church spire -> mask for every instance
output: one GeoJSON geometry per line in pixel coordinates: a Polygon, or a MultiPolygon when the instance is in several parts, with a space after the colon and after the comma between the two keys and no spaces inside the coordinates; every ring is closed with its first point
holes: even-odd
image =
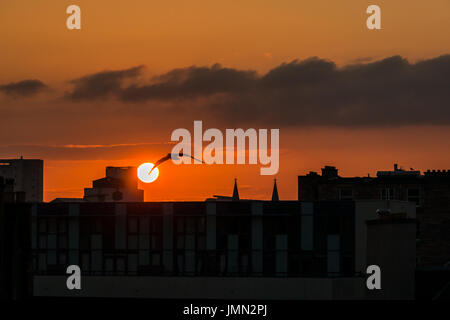
{"type": "Polygon", "coordinates": [[[274,179],[274,184],[272,196],[272,201],[279,201],[278,191],[277,188],[276,179],[274,179]]]}
{"type": "Polygon", "coordinates": [[[239,195],[237,185],[237,179],[235,179],[234,189],[233,192],[232,201],[239,201],[239,195]]]}

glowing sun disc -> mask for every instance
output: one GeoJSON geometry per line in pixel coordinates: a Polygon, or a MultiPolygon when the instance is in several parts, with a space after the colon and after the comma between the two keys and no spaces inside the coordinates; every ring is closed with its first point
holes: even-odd
{"type": "Polygon", "coordinates": [[[140,180],[145,183],[150,183],[155,181],[158,177],[159,173],[159,169],[157,168],[156,168],[152,171],[150,175],[149,174],[150,170],[153,168],[154,164],[152,163],[143,163],[138,167],[137,171],[137,175],[140,180]]]}

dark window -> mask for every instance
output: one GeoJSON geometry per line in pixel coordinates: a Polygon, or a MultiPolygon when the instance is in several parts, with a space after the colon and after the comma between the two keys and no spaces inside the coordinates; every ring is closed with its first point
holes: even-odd
{"type": "Polygon", "coordinates": [[[383,200],[391,200],[395,199],[395,192],[393,188],[384,188],[380,190],[380,199],[383,200]]]}
{"type": "Polygon", "coordinates": [[[416,205],[420,205],[420,190],[418,189],[408,189],[408,201],[416,203],[416,205]]]}
{"type": "Polygon", "coordinates": [[[353,189],[349,188],[340,188],[339,191],[339,199],[342,200],[352,200],[353,198],[353,189]]]}
{"type": "Polygon", "coordinates": [[[189,275],[202,274],[206,267],[203,257],[205,256],[206,242],[206,225],[204,216],[195,216],[176,216],[174,222],[175,231],[174,234],[174,245],[175,249],[174,258],[175,262],[174,265],[176,272],[180,275],[189,275]]]}
{"type": "Polygon", "coordinates": [[[68,245],[67,222],[66,217],[56,218],[48,218],[40,217],[37,222],[38,226],[37,239],[37,251],[33,256],[35,270],[39,273],[54,273],[52,272],[60,273],[67,264],[67,249],[68,245]]]}

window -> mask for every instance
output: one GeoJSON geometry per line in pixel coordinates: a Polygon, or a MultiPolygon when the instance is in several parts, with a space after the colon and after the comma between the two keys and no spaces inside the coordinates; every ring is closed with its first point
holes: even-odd
{"type": "Polygon", "coordinates": [[[38,228],[37,237],[37,247],[38,253],[34,257],[34,267],[39,269],[36,271],[49,272],[47,271],[53,272],[62,269],[67,263],[67,243],[68,239],[67,230],[67,220],[64,218],[49,218],[39,217],[37,221],[38,228]]]}
{"type": "Polygon", "coordinates": [[[332,275],[336,275],[335,274],[340,272],[340,235],[338,234],[329,234],[327,237],[327,272],[332,275]]]}
{"type": "Polygon", "coordinates": [[[353,200],[353,189],[349,188],[340,188],[339,191],[339,199],[342,200],[353,200]]]}
{"type": "MultiPolygon", "coordinates": [[[[175,231],[174,237],[176,254],[175,255],[176,262],[175,264],[178,274],[183,275],[192,275],[202,272],[203,268],[200,257],[201,257],[206,246],[206,242],[205,217],[201,216],[177,216],[174,221],[175,231]]],[[[160,255],[154,255],[151,262],[155,264],[160,263],[160,255]]]]}
{"type": "Polygon", "coordinates": [[[248,275],[249,272],[255,272],[255,263],[252,257],[252,255],[262,256],[262,248],[252,248],[251,244],[252,224],[251,216],[238,215],[232,215],[230,216],[221,216],[217,217],[217,253],[218,257],[217,264],[217,268],[221,275],[234,276],[248,275]]]}
{"type": "Polygon", "coordinates": [[[408,189],[408,195],[407,193],[408,199],[408,201],[416,203],[417,206],[420,205],[420,190],[418,189],[408,189]]]}
{"type": "Polygon", "coordinates": [[[239,269],[238,256],[239,258],[239,236],[236,234],[230,234],[229,236],[228,234],[227,253],[227,272],[230,274],[234,274],[238,273],[239,269]]]}
{"type": "MultiPolygon", "coordinates": [[[[150,274],[161,271],[162,239],[162,216],[130,216],[128,219],[128,227],[127,242],[128,254],[126,257],[127,272],[131,274],[150,274]]],[[[119,272],[118,263],[116,260],[116,272],[119,272]]]]}
{"type": "Polygon", "coordinates": [[[105,271],[108,273],[112,273],[114,270],[114,259],[112,258],[105,258],[105,271]]]}
{"type": "Polygon", "coordinates": [[[275,269],[277,277],[278,276],[282,276],[287,274],[287,270],[288,250],[288,235],[286,234],[278,234],[275,238],[276,259],[275,260],[276,265],[275,269]]]}
{"type": "Polygon", "coordinates": [[[382,188],[380,191],[380,199],[383,200],[391,200],[395,199],[395,192],[393,188],[382,188]]]}
{"type": "Polygon", "coordinates": [[[128,222],[128,233],[137,233],[138,231],[138,227],[137,218],[130,218],[128,222]]]}
{"type": "Polygon", "coordinates": [[[94,212],[92,216],[85,216],[80,219],[80,247],[81,255],[82,273],[87,274],[103,274],[104,270],[104,250],[105,252],[104,243],[105,241],[103,231],[109,228],[104,228],[104,226],[107,222],[106,217],[95,216],[94,212]]]}
{"type": "Polygon", "coordinates": [[[327,233],[330,234],[339,234],[341,229],[341,217],[342,216],[338,215],[329,214],[327,218],[327,233]]]}
{"type": "Polygon", "coordinates": [[[308,207],[309,208],[305,209],[302,208],[301,215],[301,250],[313,250],[314,223],[314,219],[312,210],[313,209],[308,207]]]}

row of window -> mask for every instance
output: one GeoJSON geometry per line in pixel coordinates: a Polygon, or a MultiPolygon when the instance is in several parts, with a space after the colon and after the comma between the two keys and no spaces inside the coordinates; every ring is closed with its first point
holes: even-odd
{"type": "Polygon", "coordinates": [[[105,253],[100,250],[86,252],[49,250],[35,254],[33,258],[33,267],[36,274],[64,274],[66,266],[74,263],[80,265],[83,275],[143,275],[214,276],[257,276],[261,275],[272,276],[305,276],[331,274],[352,275],[354,261],[352,256],[346,255],[341,255],[339,250],[330,250],[327,255],[315,255],[292,253],[285,250],[278,250],[274,252],[259,252],[231,250],[225,252],[217,251],[207,251],[199,252],[190,250],[171,252],[172,268],[165,269],[163,261],[164,257],[164,252],[141,251],[137,253],[121,254],[113,254],[105,253]],[[255,256],[259,258],[259,268],[253,268],[255,262],[251,259],[255,256]],[[70,261],[72,256],[76,260],[70,261]]]}
{"type": "MultiPolygon", "coordinates": [[[[394,188],[383,188],[379,190],[380,200],[401,200],[396,194],[394,188]]],[[[338,200],[355,200],[353,188],[338,188],[338,200]]],[[[407,201],[416,203],[416,205],[420,205],[420,190],[416,188],[407,189],[407,195],[406,199],[407,201]]]]}
{"type": "MultiPolygon", "coordinates": [[[[349,246],[347,238],[353,236],[348,232],[348,237],[337,234],[326,235],[328,220],[318,216],[318,236],[316,251],[289,250],[289,238],[287,234],[276,234],[272,240],[274,244],[258,250],[252,250],[240,242],[248,242],[247,237],[236,234],[229,234],[226,238],[226,245],[224,250],[205,250],[205,235],[176,235],[177,245],[173,250],[163,250],[160,239],[146,235],[129,235],[127,250],[104,250],[102,243],[102,235],[93,233],[89,236],[91,244],[89,249],[71,250],[67,248],[67,234],[39,234],[39,244],[35,251],[34,258],[34,267],[37,272],[60,272],[69,264],[80,264],[84,272],[90,274],[106,274],[115,273],[120,274],[124,272],[128,274],[160,274],[164,272],[161,259],[165,255],[173,258],[174,263],[170,273],[181,275],[210,274],[219,275],[228,275],[249,274],[252,266],[251,256],[263,260],[264,268],[260,268],[260,272],[267,274],[278,275],[296,274],[315,271],[307,268],[308,265],[315,265],[316,272],[341,273],[339,272],[351,273],[353,269],[351,265],[343,263],[353,256],[353,250],[349,246]],[[321,247],[321,238],[326,239],[324,248],[321,247]],[[322,266],[316,262],[322,260],[322,266]]],[[[266,237],[264,243],[269,242],[266,237]]]]}
{"type": "Polygon", "coordinates": [[[120,231],[124,238],[116,233],[117,229],[115,216],[93,216],[81,217],[75,221],[68,217],[37,217],[37,244],[35,248],[34,261],[35,270],[42,273],[61,272],[70,263],[80,264],[84,273],[95,274],[162,274],[167,273],[179,275],[247,275],[251,274],[288,275],[323,273],[351,273],[353,269],[352,261],[354,244],[353,214],[328,214],[326,209],[323,213],[290,216],[266,217],[257,218],[254,222],[252,217],[215,217],[215,237],[207,241],[213,241],[214,250],[207,250],[206,220],[204,216],[196,216],[174,217],[171,250],[164,250],[162,217],[127,217],[125,230],[120,231]],[[256,235],[263,240],[255,248],[251,239],[256,235]],[[70,238],[68,230],[74,227],[79,236],[70,238]],[[116,241],[124,241],[118,250],[116,241]],[[162,267],[172,265],[168,271],[162,267]],[[164,257],[169,260],[163,264],[164,257]]]}

